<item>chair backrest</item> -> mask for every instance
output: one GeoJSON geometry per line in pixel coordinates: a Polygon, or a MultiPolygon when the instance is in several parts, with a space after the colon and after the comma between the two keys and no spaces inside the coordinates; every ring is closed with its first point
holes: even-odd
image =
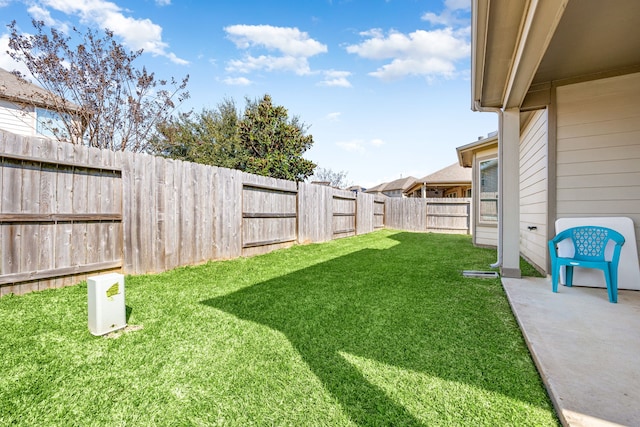
{"type": "MultiPolygon", "coordinates": [[[[565,238],[571,238],[575,249],[575,253],[573,258],[580,260],[591,261],[604,261],[605,249],[609,240],[614,240],[620,247],[625,241],[624,237],[616,231],[609,228],[596,226],[580,226],[567,229],[558,235],[559,238],[563,233],[565,238]]],[[[616,252],[619,254],[619,248],[616,252]]]]}

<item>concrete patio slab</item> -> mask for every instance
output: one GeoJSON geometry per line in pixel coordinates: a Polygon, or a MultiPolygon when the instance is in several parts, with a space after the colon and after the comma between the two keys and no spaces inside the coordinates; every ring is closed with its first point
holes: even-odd
{"type": "Polygon", "coordinates": [[[606,288],[570,287],[559,286],[559,293],[552,293],[550,279],[531,278],[515,279],[502,278],[502,282],[512,308],[540,373],[563,424],[569,426],[640,426],[640,291],[619,291],[617,304],[608,303],[606,288]]]}

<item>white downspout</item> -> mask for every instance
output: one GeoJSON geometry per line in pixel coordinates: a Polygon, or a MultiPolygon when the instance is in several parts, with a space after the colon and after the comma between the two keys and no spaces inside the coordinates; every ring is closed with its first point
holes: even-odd
{"type": "Polygon", "coordinates": [[[480,105],[480,101],[476,100],[473,106],[474,111],[483,112],[494,112],[498,114],[498,235],[497,258],[496,262],[490,265],[493,268],[498,268],[502,266],[503,256],[502,257],[503,235],[503,191],[502,184],[503,180],[502,169],[503,147],[502,139],[503,131],[503,110],[497,107],[484,107],[480,105]]]}

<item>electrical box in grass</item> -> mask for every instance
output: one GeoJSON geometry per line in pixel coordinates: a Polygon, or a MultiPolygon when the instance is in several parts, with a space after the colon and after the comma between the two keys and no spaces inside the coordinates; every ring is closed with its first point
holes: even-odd
{"type": "Polygon", "coordinates": [[[97,336],[104,335],[113,331],[126,327],[125,288],[124,275],[117,273],[107,274],[89,277],[87,280],[88,292],[88,326],[91,333],[97,336]]]}

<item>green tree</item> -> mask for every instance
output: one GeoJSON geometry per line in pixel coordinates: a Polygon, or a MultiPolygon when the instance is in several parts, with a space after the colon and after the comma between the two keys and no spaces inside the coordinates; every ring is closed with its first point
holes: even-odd
{"type": "Polygon", "coordinates": [[[313,145],[313,137],[306,134],[306,127],[297,117],[289,118],[287,110],[281,106],[273,106],[270,95],[266,95],[260,100],[252,101],[248,99],[244,114],[240,116],[234,102],[227,98],[213,110],[204,110],[198,114],[182,114],[158,125],[159,137],[154,143],[155,150],[162,155],[177,159],[241,170],[250,173],[291,180],[302,181],[313,173],[315,166],[313,162],[303,158],[303,154],[313,145]]]}
{"type": "Polygon", "coordinates": [[[244,149],[240,144],[238,134],[238,123],[242,119],[233,100],[226,99],[213,110],[204,109],[199,113],[184,113],[170,119],[158,125],[159,136],[154,142],[154,146],[157,152],[167,157],[204,164],[237,169],[243,169],[247,157],[244,149]]]}
{"type": "Polygon", "coordinates": [[[305,125],[296,117],[289,119],[287,110],[282,106],[274,106],[270,95],[266,94],[260,101],[248,101],[243,118],[239,125],[239,136],[241,144],[247,152],[246,164],[243,170],[250,173],[295,181],[301,181],[312,175],[316,165],[302,156],[313,144],[313,135],[307,135],[305,125]]]}
{"type": "MultiPolygon", "coordinates": [[[[55,105],[57,111],[73,111],[73,114],[60,114],[64,129],[58,131],[59,140],[70,138],[73,143],[83,143],[90,146],[115,150],[147,151],[159,123],[168,119],[180,103],[190,96],[185,89],[188,81],[188,75],[182,81],[158,79],[144,68],[138,69],[132,63],[142,54],[142,50],[127,52],[123,46],[115,41],[113,32],[105,29],[104,36],[90,29],[84,34],[73,28],[73,35],[81,42],[75,46],[70,37],[52,27],[48,32],[43,22],[32,20],[36,34],[19,34],[15,20],[10,24],[9,55],[15,60],[24,63],[37,83],[48,92],[34,95],[48,99],[33,99],[34,103],[46,101],[50,105],[55,105]]],[[[26,78],[18,72],[14,72],[19,77],[26,78]]]]}

